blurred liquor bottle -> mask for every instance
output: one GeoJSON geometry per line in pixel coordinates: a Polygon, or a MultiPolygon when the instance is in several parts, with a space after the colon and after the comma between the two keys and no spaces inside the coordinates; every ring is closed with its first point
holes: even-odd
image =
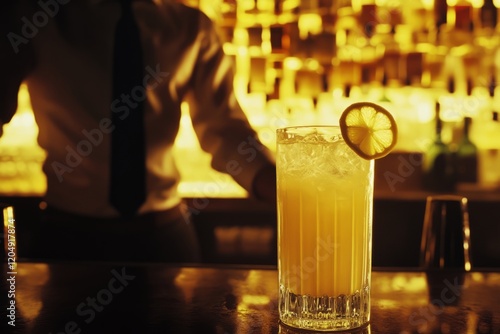
{"type": "Polygon", "coordinates": [[[493,0],[484,0],[483,6],[481,7],[479,17],[480,15],[480,20],[481,28],[486,29],[484,28],[489,28],[494,30],[496,28],[498,21],[498,9],[495,5],[493,0]]]}
{"type": "Polygon", "coordinates": [[[458,144],[456,152],[455,151],[456,162],[457,184],[475,184],[478,180],[478,148],[472,141],[470,137],[470,131],[472,124],[472,118],[468,116],[464,117],[462,138],[458,144]]]}
{"type": "Polygon", "coordinates": [[[453,166],[452,153],[449,147],[442,139],[442,126],[443,124],[440,115],[440,105],[438,101],[436,104],[435,117],[435,135],[434,139],[425,152],[422,168],[423,168],[423,185],[425,189],[438,192],[447,192],[454,191],[455,187],[455,174],[453,166]]]}

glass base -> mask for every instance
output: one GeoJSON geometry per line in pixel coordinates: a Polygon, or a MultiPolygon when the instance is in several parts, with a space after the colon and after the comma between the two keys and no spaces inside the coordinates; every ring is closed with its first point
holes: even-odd
{"type": "Polygon", "coordinates": [[[321,331],[343,331],[358,328],[368,324],[370,317],[370,291],[369,286],[365,286],[360,290],[351,295],[325,296],[298,295],[285,288],[284,286],[280,286],[279,310],[281,322],[289,326],[297,328],[321,331]]]}

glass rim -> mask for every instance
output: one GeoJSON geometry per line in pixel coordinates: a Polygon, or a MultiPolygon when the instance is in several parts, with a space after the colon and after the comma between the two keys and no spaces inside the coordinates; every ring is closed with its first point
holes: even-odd
{"type": "Polygon", "coordinates": [[[307,130],[315,129],[322,130],[320,129],[327,130],[331,130],[340,131],[340,125],[298,125],[294,126],[288,126],[275,129],[277,133],[283,133],[296,131],[307,130]]]}
{"type": "Polygon", "coordinates": [[[340,125],[316,125],[312,124],[314,125],[294,125],[282,127],[275,129],[278,131],[283,131],[289,129],[295,129],[314,128],[340,128],[340,125]]]}
{"type": "Polygon", "coordinates": [[[342,134],[341,127],[338,125],[299,125],[295,126],[288,126],[276,129],[276,139],[277,143],[284,143],[290,139],[296,139],[313,134],[321,137],[325,139],[330,143],[334,138],[336,142],[339,138],[340,140],[345,141],[342,134]]]}

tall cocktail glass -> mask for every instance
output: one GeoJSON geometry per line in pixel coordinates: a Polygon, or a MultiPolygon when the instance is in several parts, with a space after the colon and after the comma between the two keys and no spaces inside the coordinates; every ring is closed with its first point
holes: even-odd
{"type": "Polygon", "coordinates": [[[278,249],[279,289],[279,312],[281,322],[292,327],[315,330],[345,330],[367,325],[370,318],[370,295],[374,160],[365,160],[352,151],[343,140],[339,126],[303,126],[277,129],[277,156],[278,249]]]}

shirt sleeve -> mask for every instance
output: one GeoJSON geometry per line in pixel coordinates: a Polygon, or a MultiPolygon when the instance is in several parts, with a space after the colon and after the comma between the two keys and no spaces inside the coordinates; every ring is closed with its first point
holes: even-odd
{"type": "Polygon", "coordinates": [[[212,155],[212,166],[215,170],[226,173],[231,175],[235,181],[252,194],[252,183],[256,174],[260,169],[274,164],[271,152],[259,141],[256,133],[249,123],[236,98],[233,88],[234,68],[231,58],[224,54],[222,46],[212,23],[204,14],[200,13],[199,25],[200,31],[198,37],[199,53],[191,81],[192,92],[187,96],[193,127],[198,137],[202,149],[212,155]]]}
{"type": "Polygon", "coordinates": [[[31,10],[28,6],[18,5],[17,1],[12,2],[7,2],[0,13],[0,33],[2,37],[0,40],[0,125],[7,123],[11,120],[17,109],[17,99],[19,87],[34,65],[34,50],[31,41],[36,35],[36,31],[30,27],[27,27],[30,21],[21,19],[30,17],[31,10]]]}

